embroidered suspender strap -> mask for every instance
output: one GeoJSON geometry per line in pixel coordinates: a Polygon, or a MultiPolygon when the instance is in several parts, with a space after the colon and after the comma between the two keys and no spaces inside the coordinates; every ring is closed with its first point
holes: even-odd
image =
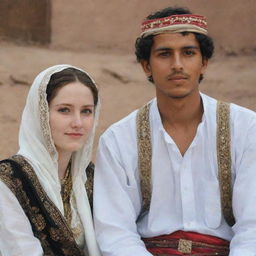
{"type": "Polygon", "coordinates": [[[140,176],[140,181],[142,200],[142,212],[146,211],[149,209],[151,197],[151,166],[152,152],[151,143],[149,113],[150,107],[150,103],[145,105],[140,109],[138,110],[136,118],[137,132],[138,154],[138,168],[140,176]]]}
{"type": "MultiPolygon", "coordinates": [[[[218,168],[220,184],[221,201],[222,211],[225,219],[230,226],[234,224],[235,222],[232,209],[232,200],[231,177],[231,165],[230,142],[230,126],[229,122],[230,118],[230,109],[228,103],[218,102],[217,107],[217,148],[218,168]]],[[[150,133],[149,113],[150,107],[150,103],[138,110],[136,119],[137,131],[138,155],[138,169],[140,173],[140,182],[142,198],[142,208],[141,213],[149,210],[151,197],[151,167],[152,151],[150,133]]]]}
{"type": "Polygon", "coordinates": [[[222,212],[227,223],[231,226],[236,222],[233,215],[232,204],[231,166],[231,159],[230,140],[231,142],[230,135],[230,104],[224,102],[218,101],[217,106],[217,153],[219,176],[219,181],[221,197],[221,202],[222,212]]]}

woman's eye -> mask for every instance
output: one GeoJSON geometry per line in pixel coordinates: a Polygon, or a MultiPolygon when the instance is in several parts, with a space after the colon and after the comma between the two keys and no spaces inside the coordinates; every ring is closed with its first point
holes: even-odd
{"type": "Polygon", "coordinates": [[[83,115],[84,114],[87,114],[88,115],[93,113],[93,110],[91,109],[86,109],[82,110],[83,115]]]}
{"type": "Polygon", "coordinates": [[[66,113],[70,112],[69,108],[65,108],[67,107],[58,109],[58,112],[65,113],[66,113]]]}

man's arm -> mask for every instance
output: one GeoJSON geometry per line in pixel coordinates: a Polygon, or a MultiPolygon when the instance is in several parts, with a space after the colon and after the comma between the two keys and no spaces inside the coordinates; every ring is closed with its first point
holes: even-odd
{"type": "MultiPolygon", "coordinates": [[[[140,193],[137,186],[134,184],[134,180],[128,180],[132,178],[127,176],[127,172],[122,165],[119,154],[119,150],[113,137],[106,140],[102,136],[99,145],[96,164],[94,186],[94,217],[97,240],[102,252],[104,256],[129,256],[133,255],[140,256],[152,256],[146,249],[137,231],[136,219],[140,212],[140,193]]],[[[132,172],[135,170],[130,170],[128,171],[132,172]]]]}
{"type": "Polygon", "coordinates": [[[243,134],[247,136],[242,136],[235,141],[232,142],[242,144],[243,151],[238,153],[235,159],[235,170],[236,168],[235,180],[233,190],[233,209],[236,222],[233,228],[235,235],[231,241],[230,248],[230,256],[251,256],[256,255],[256,185],[256,122],[255,117],[249,128],[243,130],[243,134]]]}

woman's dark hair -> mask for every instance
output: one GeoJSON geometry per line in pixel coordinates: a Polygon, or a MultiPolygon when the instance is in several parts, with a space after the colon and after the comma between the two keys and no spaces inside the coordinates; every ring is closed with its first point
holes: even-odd
{"type": "MultiPolygon", "coordinates": [[[[138,61],[145,60],[149,61],[151,50],[151,48],[153,44],[153,35],[149,35],[148,37],[142,38],[140,37],[136,39],[135,46],[135,53],[138,61]]],[[[213,41],[209,36],[202,34],[191,32],[194,33],[197,40],[199,44],[201,53],[203,58],[207,60],[211,58],[213,54],[214,50],[214,46],[213,41]]],[[[173,15],[186,14],[192,14],[189,9],[177,7],[178,8],[176,8],[169,7],[162,10],[156,12],[147,16],[146,20],[148,20],[166,17],[173,15]]],[[[186,35],[190,32],[182,32],[183,35],[186,35]]]]}
{"type": "Polygon", "coordinates": [[[96,106],[98,102],[98,90],[95,84],[87,74],[77,69],[73,68],[67,68],[59,72],[54,73],[51,77],[46,89],[47,99],[48,104],[50,103],[52,99],[56,96],[57,92],[64,86],[70,83],[78,81],[86,86],[91,90],[93,97],[94,101],[94,105],[96,106]]]}

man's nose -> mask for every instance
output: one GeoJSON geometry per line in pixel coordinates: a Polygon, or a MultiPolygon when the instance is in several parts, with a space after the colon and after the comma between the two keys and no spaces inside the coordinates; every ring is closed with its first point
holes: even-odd
{"type": "Polygon", "coordinates": [[[172,68],[172,69],[176,71],[180,71],[183,70],[183,66],[182,59],[180,55],[180,54],[177,53],[173,55],[172,68]]]}

